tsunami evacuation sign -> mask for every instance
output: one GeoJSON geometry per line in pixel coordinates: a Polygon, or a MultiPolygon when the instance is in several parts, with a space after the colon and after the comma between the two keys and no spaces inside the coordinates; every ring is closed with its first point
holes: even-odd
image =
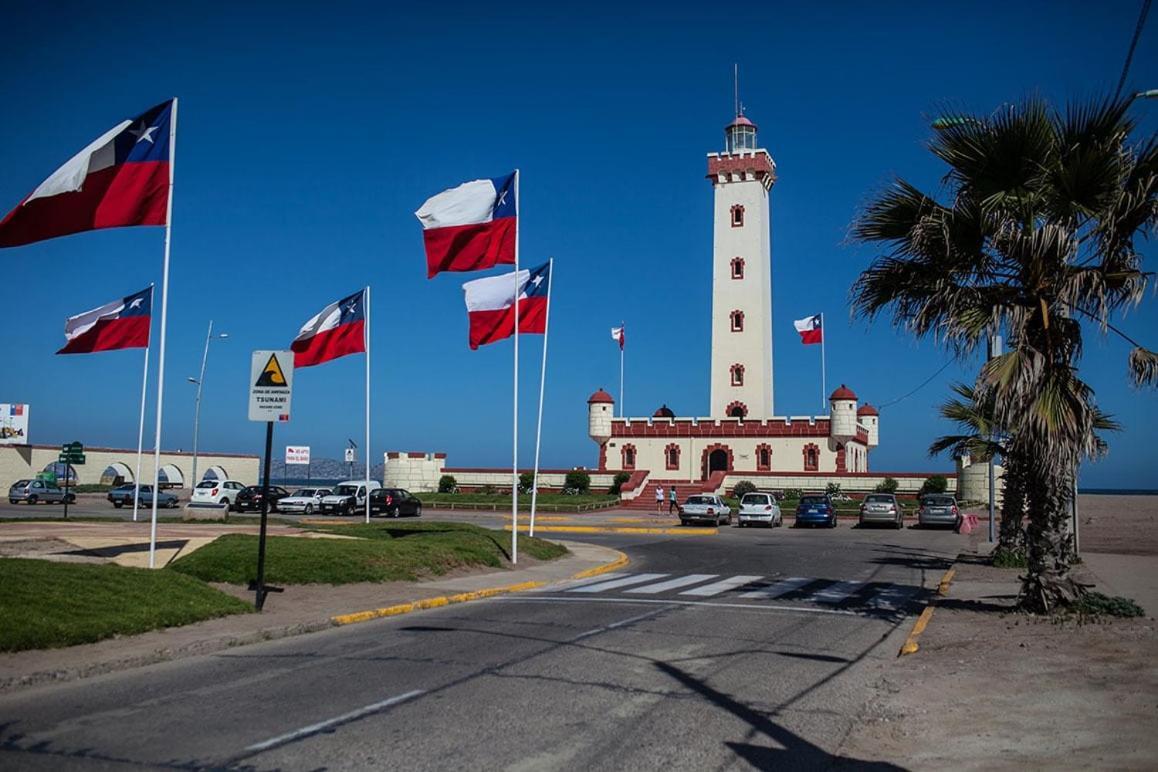
{"type": "Polygon", "coordinates": [[[249,420],[260,422],[288,422],[290,417],[293,371],[293,351],[253,351],[251,367],[249,410],[249,420]]]}

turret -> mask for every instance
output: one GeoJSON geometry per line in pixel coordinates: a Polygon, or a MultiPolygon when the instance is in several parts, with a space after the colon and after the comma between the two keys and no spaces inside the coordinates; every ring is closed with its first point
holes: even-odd
{"type": "Polygon", "coordinates": [[[845,443],[855,438],[857,431],[857,398],[855,393],[842,383],[841,386],[830,395],[830,438],[837,443],[845,443]]]}
{"type": "Polygon", "coordinates": [[[610,439],[612,432],[612,421],[614,410],[614,400],[612,396],[601,388],[591,395],[588,400],[589,424],[589,437],[602,447],[610,439]]]}
{"type": "Polygon", "coordinates": [[[867,443],[869,448],[876,447],[879,443],[879,409],[867,403],[857,410],[857,417],[859,422],[867,431],[868,438],[867,443]]]}

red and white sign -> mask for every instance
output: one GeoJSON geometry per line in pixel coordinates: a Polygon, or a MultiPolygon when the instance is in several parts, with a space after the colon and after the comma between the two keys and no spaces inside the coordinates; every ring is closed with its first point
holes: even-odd
{"type": "Polygon", "coordinates": [[[285,465],[310,465],[310,446],[286,446],[285,453],[285,465]]]}

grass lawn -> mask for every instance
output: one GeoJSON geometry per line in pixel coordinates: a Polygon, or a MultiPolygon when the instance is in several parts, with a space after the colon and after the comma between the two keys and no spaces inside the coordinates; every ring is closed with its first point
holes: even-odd
{"type": "Polygon", "coordinates": [[[117,635],[137,634],[155,629],[188,624],[206,619],[252,611],[251,606],[190,577],[168,571],[127,568],[110,564],[78,564],[0,557],[0,651],[53,648],[98,641],[117,635]]]}
{"type": "MultiPolygon", "coordinates": [[[[567,495],[560,493],[541,493],[537,500],[537,508],[542,511],[581,511],[615,506],[620,502],[617,495],[603,494],[567,495]]],[[[473,505],[510,510],[511,494],[457,493],[453,494],[437,493],[422,493],[416,495],[426,507],[441,507],[465,505],[469,508],[473,505]]],[[[531,494],[520,494],[518,501],[520,511],[530,511],[531,494]]]]}
{"type": "MultiPolygon", "coordinates": [[[[510,551],[510,534],[462,523],[427,522],[414,523],[368,524],[320,526],[312,530],[359,538],[351,539],[313,539],[294,537],[269,537],[267,541],[266,580],[272,584],[341,584],[358,582],[411,581],[424,577],[441,575],[455,568],[481,566],[500,568],[510,551]]],[[[170,569],[207,581],[245,584],[256,577],[257,536],[232,534],[224,536],[171,564],[170,569]]],[[[540,559],[554,559],[567,553],[565,547],[542,540],[520,537],[520,553],[540,559]]]]}

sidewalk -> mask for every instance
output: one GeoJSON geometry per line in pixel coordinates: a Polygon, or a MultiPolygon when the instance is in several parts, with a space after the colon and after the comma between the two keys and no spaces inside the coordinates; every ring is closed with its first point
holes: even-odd
{"type": "MultiPolygon", "coordinates": [[[[45,683],[70,680],[183,657],[205,654],[231,647],[326,629],[336,625],[332,617],[429,599],[530,582],[554,583],[623,559],[622,552],[596,545],[556,540],[570,549],[571,555],[553,561],[541,562],[526,558],[519,569],[473,573],[424,582],[367,583],[346,585],[303,585],[286,587],[284,592],[267,595],[264,612],[213,619],[191,625],[60,649],[0,654],[0,693],[45,683]]],[[[238,587],[217,585],[221,589],[251,602],[254,594],[238,587]]]]}

